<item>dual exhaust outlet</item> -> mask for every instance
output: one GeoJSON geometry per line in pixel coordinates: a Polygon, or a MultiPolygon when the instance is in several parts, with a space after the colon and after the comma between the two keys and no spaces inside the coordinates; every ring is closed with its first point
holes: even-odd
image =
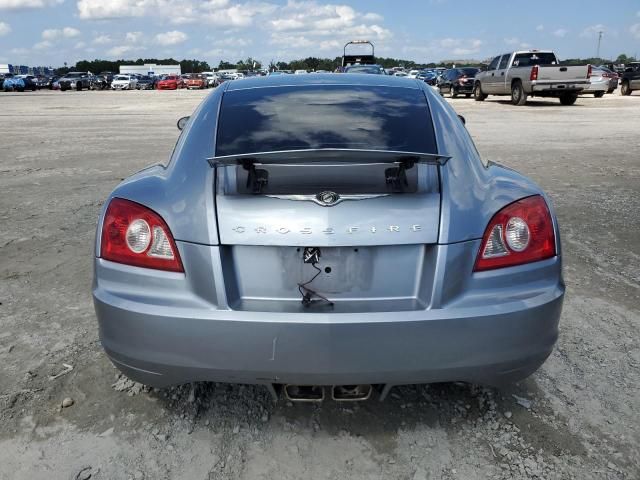
{"type": "Polygon", "coordinates": [[[313,385],[294,385],[288,384],[284,386],[284,394],[286,399],[293,402],[322,402],[325,398],[325,390],[330,388],[331,396],[334,401],[363,401],[368,400],[371,396],[373,388],[371,384],[353,385],[339,385],[328,387],[313,385]]]}

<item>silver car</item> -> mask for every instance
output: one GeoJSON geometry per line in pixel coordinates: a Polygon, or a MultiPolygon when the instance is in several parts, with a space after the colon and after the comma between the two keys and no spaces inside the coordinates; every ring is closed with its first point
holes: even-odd
{"type": "Polygon", "coordinates": [[[535,183],[513,170],[481,160],[461,118],[425,82],[379,75],[312,75],[272,76],[225,83],[209,95],[186,122],[169,163],[148,168],[123,181],[108,197],[98,221],[93,294],[102,345],[113,363],[131,379],[157,387],[196,381],[263,384],[275,395],[280,386],[292,400],[321,400],[328,391],[336,400],[364,400],[379,388],[383,397],[392,385],[452,381],[498,384],[526,378],[547,359],[556,341],[564,293],[558,225],[550,201],[535,183]]]}
{"type": "Polygon", "coordinates": [[[592,66],[589,86],[582,90],[581,94],[592,94],[594,97],[599,98],[603,97],[605,93],[611,93],[610,88],[611,80],[607,71],[600,67],[592,66]]]}

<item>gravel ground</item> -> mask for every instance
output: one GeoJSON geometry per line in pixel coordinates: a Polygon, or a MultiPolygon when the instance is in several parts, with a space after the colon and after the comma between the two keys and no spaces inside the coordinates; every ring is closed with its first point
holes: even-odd
{"type": "Polygon", "coordinates": [[[1,94],[0,224],[0,479],[317,479],[631,479],[640,479],[640,349],[637,344],[640,318],[640,97],[609,95],[602,99],[583,98],[573,107],[535,100],[525,107],[514,107],[503,101],[449,100],[465,119],[483,157],[514,168],[534,178],[553,198],[562,228],[567,290],[558,346],[544,366],[526,381],[502,390],[460,384],[396,387],[384,403],[371,400],[360,404],[274,404],[262,388],[220,384],[197,384],[161,391],[150,390],[120,376],[101,351],[90,294],[92,245],[97,216],[103,199],[120,180],[148,164],[167,159],[177,137],[176,118],[190,114],[206,92],[151,92],[56,92],[1,94]]]}

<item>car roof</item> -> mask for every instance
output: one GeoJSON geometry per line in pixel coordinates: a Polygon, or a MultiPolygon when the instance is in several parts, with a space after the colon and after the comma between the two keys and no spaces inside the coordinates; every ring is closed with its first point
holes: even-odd
{"type": "Polygon", "coordinates": [[[416,89],[420,89],[420,84],[406,79],[391,76],[383,75],[341,74],[311,74],[302,76],[284,75],[278,75],[262,77],[250,77],[241,81],[230,82],[226,91],[231,91],[255,88],[265,88],[291,86],[334,85],[355,86],[379,86],[398,87],[416,89]]]}

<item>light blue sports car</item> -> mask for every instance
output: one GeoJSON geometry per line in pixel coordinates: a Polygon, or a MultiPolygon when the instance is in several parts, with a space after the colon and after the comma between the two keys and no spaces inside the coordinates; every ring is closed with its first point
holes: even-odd
{"type": "Polygon", "coordinates": [[[290,400],[362,400],[377,392],[384,397],[392,385],[454,381],[498,384],[528,377],[547,359],[556,341],[564,294],[558,224],[548,197],[531,180],[510,169],[481,160],[461,118],[425,82],[380,75],[320,75],[274,76],[227,82],[210,94],[189,119],[181,119],[182,132],[168,164],[149,167],[122,182],[109,196],[98,221],[93,292],[102,345],[115,365],[133,380],[159,387],[194,381],[211,381],[263,384],[276,396],[281,389],[290,400]]]}

